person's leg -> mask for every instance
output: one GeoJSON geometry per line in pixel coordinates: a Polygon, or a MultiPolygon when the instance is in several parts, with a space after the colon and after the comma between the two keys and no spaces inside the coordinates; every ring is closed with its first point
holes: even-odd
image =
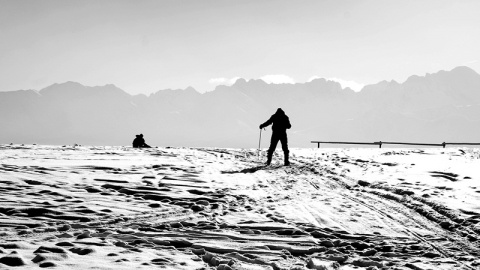
{"type": "Polygon", "coordinates": [[[286,166],[290,165],[289,158],[289,154],[288,143],[287,134],[285,133],[286,134],[282,134],[282,137],[281,135],[280,140],[282,145],[282,149],[284,153],[284,163],[286,166]]]}
{"type": "Polygon", "coordinates": [[[272,158],[272,156],[275,150],[279,140],[278,134],[276,134],[275,132],[273,133],[272,134],[270,146],[267,153],[267,165],[270,165],[272,158]]]}

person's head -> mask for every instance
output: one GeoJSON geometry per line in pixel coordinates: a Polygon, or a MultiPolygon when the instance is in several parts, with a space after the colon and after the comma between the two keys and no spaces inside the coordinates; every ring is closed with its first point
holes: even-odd
{"type": "Polygon", "coordinates": [[[136,135],[135,134],[136,138],[140,138],[140,135],[136,135]]]}
{"type": "Polygon", "coordinates": [[[275,114],[281,115],[285,115],[284,111],[280,108],[278,108],[275,114]]]}
{"type": "Polygon", "coordinates": [[[139,138],[143,138],[143,134],[138,135],[141,137],[139,138]]]}

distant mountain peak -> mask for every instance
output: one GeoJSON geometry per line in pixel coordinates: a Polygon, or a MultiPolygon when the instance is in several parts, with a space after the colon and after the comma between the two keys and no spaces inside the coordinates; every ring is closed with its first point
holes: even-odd
{"type": "Polygon", "coordinates": [[[196,89],[191,86],[188,86],[188,87],[183,90],[183,91],[188,92],[192,92],[199,93],[196,89]]]}
{"type": "Polygon", "coordinates": [[[413,75],[409,76],[407,79],[404,83],[407,83],[418,82],[427,77],[427,73],[425,76],[413,75]]]}
{"type": "Polygon", "coordinates": [[[80,89],[85,88],[85,86],[77,82],[69,81],[62,83],[56,83],[44,88],[39,91],[40,94],[45,95],[55,95],[58,93],[68,91],[74,91],[80,89]]]}
{"type": "Polygon", "coordinates": [[[65,81],[67,82],[60,83],[56,83],[52,85],[53,87],[53,85],[58,86],[69,86],[82,87],[86,87],[82,84],[77,82],[71,81],[65,81]]]}
{"type": "Polygon", "coordinates": [[[45,96],[60,98],[73,99],[90,96],[94,96],[98,94],[103,95],[110,95],[131,96],[123,90],[119,88],[113,84],[107,84],[103,86],[95,86],[91,87],[89,86],[85,86],[77,82],[72,81],[68,81],[63,83],[56,83],[40,90],[40,95],[45,96]]]}
{"type": "Polygon", "coordinates": [[[469,67],[465,66],[458,66],[451,70],[451,72],[460,73],[473,74],[477,74],[478,76],[478,73],[474,70],[469,67]]]}
{"type": "Polygon", "coordinates": [[[239,78],[239,80],[238,78],[232,86],[234,86],[243,85],[247,83],[247,80],[243,78],[239,78]]]}
{"type": "Polygon", "coordinates": [[[457,79],[460,80],[467,78],[479,77],[479,74],[477,73],[472,69],[468,67],[464,66],[458,66],[460,67],[456,67],[449,71],[441,70],[437,72],[433,73],[427,73],[423,76],[417,75],[413,75],[409,76],[405,82],[403,84],[417,83],[421,83],[426,79],[431,80],[437,78],[445,78],[449,77],[452,78],[452,76],[457,79]]]}
{"type": "Polygon", "coordinates": [[[311,80],[310,83],[315,82],[324,82],[328,81],[324,78],[315,78],[311,80]]]}
{"type": "Polygon", "coordinates": [[[114,84],[105,84],[104,88],[105,87],[112,88],[120,88],[118,87],[114,84]]]}

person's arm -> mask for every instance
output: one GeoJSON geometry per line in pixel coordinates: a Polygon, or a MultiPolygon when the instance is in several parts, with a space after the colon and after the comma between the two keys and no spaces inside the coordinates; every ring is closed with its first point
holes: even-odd
{"type": "Polygon", "coordinates": [[[273,118],[275,117],[271,116],[269,120],[268,120],[264,123],[260,125],[260,129],[261,129],[268,126],[273,123],[273,118]]]}
{"type": "Polygon", "coordinates": [[[286,118],[286,125],[287,123],[286,128],[289,129],[291,128],[291,126],[288,116],[286,118]]]}

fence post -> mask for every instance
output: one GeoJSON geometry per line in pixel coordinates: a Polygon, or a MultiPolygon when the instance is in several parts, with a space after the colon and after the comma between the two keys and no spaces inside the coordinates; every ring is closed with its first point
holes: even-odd
{"type": "Polygon", "coordinates": [[[320,148],[320,143],[318,141],[317,146],[317,148],[320,148]]]}

